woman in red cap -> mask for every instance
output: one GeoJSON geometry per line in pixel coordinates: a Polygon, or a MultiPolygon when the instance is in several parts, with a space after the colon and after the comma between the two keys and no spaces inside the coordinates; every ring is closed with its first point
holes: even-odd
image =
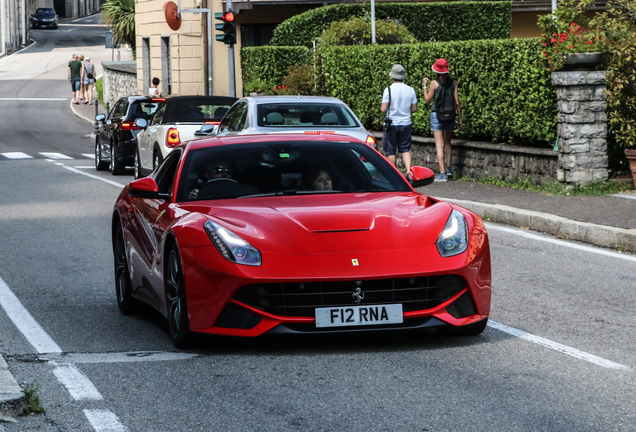
{"type": "Polygon", "coordinates": [[[440,174],[435,181],[445,181],[453,176],[451,166],[451,139],[456,126],[455,117],[457,115],[458,125],[458,129],[462,129],[461,107],[456,82],[448,75],[448,63],[447,59],[439,58],[431,68],[437,75],[436,79],[431,82],[430,90],[428,87],[429,77],[423,78],[424,96],[426,103],[435,102],[432,107],[431,118],[431,129],[433,132],[436,145],[437,154],[440,170],[440,174]]]}

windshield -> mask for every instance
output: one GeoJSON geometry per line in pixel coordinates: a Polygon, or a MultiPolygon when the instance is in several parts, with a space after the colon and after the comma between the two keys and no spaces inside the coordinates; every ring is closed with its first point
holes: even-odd
{"type": "Polygon", "coordinates": [[[38,9],[36,12],[37,15],[49,16],[53,16],[55,13],[53,9],[38,9]]]}
{"type": "Polygon", "coordinates": [[[287,128],[296,127],[305,128],[310,127],[347,128],[359,126],[352,113],[343,105],[332,103],[274,103],[258,104],[257,108],[258,122],[258,126],[263,127],[272,127],[287,128]]]}
{"type": "Polygon", "coordinates": [[[380,155],[364,144],[353,142],[284,142],[272,143],[225,145],[193,150],[189,152],[183,166],[176,201],[185,201],[232,198],[252,198],[266,196],[402,191],[411,190],[402,176],[380,155]]]}

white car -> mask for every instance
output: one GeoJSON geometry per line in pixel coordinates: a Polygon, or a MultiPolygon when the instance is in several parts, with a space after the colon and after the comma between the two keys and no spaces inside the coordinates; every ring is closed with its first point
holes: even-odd
{"type": "Polygon", "coordinates": [[[319,134],[339,134],[351,136],[375,147],[375,139],[362,125],[360,121],[347,105],[338,98],[313,96],[256,96],[242,98],[235,103],[227,113],[218,127],[217,136],[255,134],[290,133],[319,134]]]}
{"type": "Polygon", "coordinates": [[[144,177],[153,171],[170,152],[173,148],[182,143],[197,138],[194,133],[201,129],[202,125],[209,124],[213,125],[218,124],[228,110],[237,99],[233,97],[209,96],[176,96],[167,99],[160,104],[150,121],[139,117],[134,124],[142,129],[137,135],[137,148],[134,164],[134,178],[144,177]]]}

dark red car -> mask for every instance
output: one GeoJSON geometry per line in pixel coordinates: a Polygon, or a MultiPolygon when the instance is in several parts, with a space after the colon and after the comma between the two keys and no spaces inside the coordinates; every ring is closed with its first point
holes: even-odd
{"type": "Polygon", "coordinates": [[[122,313],[133,313],[139,300],[147,302],[167,317],[172,338],[178,348],[185,345],[191,332],[239,336],[257,336],[267,333],[308,333],[433,327],[452,333],[471,335],[483,332],[490,312],[491,272],[488,236],[483,222],[477,215],[461,207],[426,196],[413,189],[433,182],[433,171],[414,166],[406,178],[373,148],[349,136],[280,134],[206,138],[176,147],[151,176],[134,181],[124,188],[114,207],[112,231],[117,299],[122,313]]]}

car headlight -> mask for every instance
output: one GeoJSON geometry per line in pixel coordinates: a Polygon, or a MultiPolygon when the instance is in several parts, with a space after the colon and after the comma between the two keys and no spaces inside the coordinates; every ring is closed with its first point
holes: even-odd
{"type": "Polygon", "coordinates": [[[445,226],[436,243],[439,252],[442,257],[449,257],[457,255],[465,251],[468,245],[468,228],[466,220],[462,213],[456,210],[453,210],[450,215],[445,226]]]}
{"type": "Polygon", "coordinates": [[[260,266],[262,262],[260,252],[233,232],[222,226],[210,220],[205,222],[204,227],[213,244],[221,254],[229,261],[239,264],[255,266],[260,266]]]}
{"type": "Polygon", "coordinates": [[[36,17],[33,17],[33,21],[38,21],[40,20],[36,17]]]}

